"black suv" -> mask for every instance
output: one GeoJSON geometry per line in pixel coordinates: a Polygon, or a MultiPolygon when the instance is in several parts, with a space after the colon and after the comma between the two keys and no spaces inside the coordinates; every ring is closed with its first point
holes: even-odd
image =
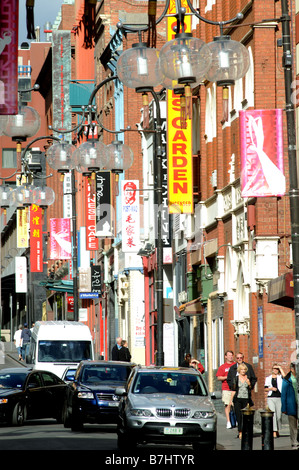
{"type": "Polygon", "coordinates": [[[117,423],[119,398],[115,393],[115,389],[120,386],[125,386],[134,364],[126,362],[98,361],[82,361],[78,367],[73,381],[69,384],[64,412],[64,427],[71,427],[72,431],[82,430],[84,423],[117,423]]]}

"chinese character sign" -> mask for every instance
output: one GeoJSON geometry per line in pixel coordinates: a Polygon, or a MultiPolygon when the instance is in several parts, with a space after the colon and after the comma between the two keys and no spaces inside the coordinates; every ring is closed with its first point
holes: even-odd
{"type": "Polygon", "coordinates": [[[98,240],[95,235],[96,229],[96,216],[95,201],[96,195],[91,193],[91,188],[89,184],[87,185],[86,198],[86,250],[98,250],[98,240]]]}
{"type": "Polygon", "coordinates": [[[70,226],[70,219],[64,218],[51,218],[50,221],[50,259],[71,259],[72,251],[71,237],[70,226]]]}
{"type": "Polygon", "coordinates": [[[91,292],[103,293],[102,292],[101,271],[101,266],[97,265],[92,265],[91,268],[91,292]]]}
{"type": "Polygon", "coordinates": [[[18,293],[27,293],[27,258],[24,256],[16,256],[15,259],[15,292],[18,293]]]}
{"type": "Polygon", "coordinates": [[[252,197],[281,196],[285,194],[286,185],[285,178],[283,171],[283,146],[282,123],[282,110],[276,109],[272,110],[262,110],[240,111],[240,132],[241,154],[241,181],[242,197],[252,197]]]}
{"type": "Polygon", "coordinates": [[[129,181],[125,179],[122,183],[122,252],[137,252],[140,247],[140,218],[139,195],[139,180],[133,180],[129,181]]]}
{"type": "Polygon", "coordinates": [[[30,262],[31,272],[43,272],[43,256],[42,233],[42,208],[32,203],[30,210],[30,262]]]}

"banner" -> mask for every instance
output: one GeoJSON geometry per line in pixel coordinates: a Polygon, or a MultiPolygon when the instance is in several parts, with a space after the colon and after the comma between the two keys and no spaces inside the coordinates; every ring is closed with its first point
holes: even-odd
{"type": "Polygon", "coordinates": [[[27,258],[24,256],[16,256],[15,259],[15,292],[18,293],[27,293],[27,258]]]}
{"type": "Polygon", "coordinates": [[[30,208],[30,268],[31,272],[43,272],[43,257],[42,220],[42,208],[34,204],[32,204],[30,208]]]}
{"type": "Polygon", "coordinates": [[[26,208],[20,209],[18,208],[16,212],[17,224],[17,248],[28,248],[29,246],[29,234],[28,213],[28,207],[24,207],[26,208]]]}
{"type": "Polygon", "coordinates": [[[92,265],[91,268],[91,292],[96,292],[101,294],[102,292],[101,270],[101,266],[99,265],[92,265]]]}
{"type": "Polygon", "coordinates": [[[91,194],[91,187],[89,183],[87,184],[86,199],[86,250],[98,250],[98,239],[95,235],[96,231],[96,209],[95,204],[96,198],[96,194],[91,194]]]}
{"type": "Polygon", "coordinates": [[[66,218],[51,218],[50,221],[50,259],[71,259],[72,251],[71,235],[70,226],[70,219],[66,218]]]}
{"type": "Polygon", "coordinates": [[[96,173],[96,237],[102,238],[106,237],[113,238],[114,236],[112,222],[112,215],[111,192],[111,173],[108,171],[100,171],[96,173]]]}
{"type": "MultiPolygon", "coordinates": [[[[167,90],[167,120],[168,124],[167,128],[168,144],[167,148],[168,154],[168,195],[169,213],[174,214],[189,214],[193,213],[193,167],[192,144],[192,119],[186,120],[186,129],[181,129],[180,104],[180,96],[174,93],[173,90],[167,90]]],[[[177,24],[176,18],[170,15],[167,19],[167,41],[174,39],[174,28],[177,24]]],[[[191,32],[191,15],[184,17],[185,29],[186,34],[191,32]]],[[[168,12],[171,15],[176,13],[176,2],[170,2],[170,6],[168,12]]],[[[189,13],[188,3],[183,0],[180,5],[185,8],[189,13]]]]}
{"type": "Polygon", "coordinates": [[[139,180],[132,180],[128,181],[124,179],[121,183],[122,193],[122,250],[124,252],[138,252],[140,245],[140,222],[139,199],[139,180]]]}
{"type": "Polygon", "coordinates": [[[19,4],[18,0],[1,0],[0,5],[0,115],[16,115],[18,112],[18,16],[19,4]]]}
{"type": "Polygon", "coordinates": [[[262,110],[240,111],[240,134],[241,156],[241,185],[242,197],[254,197],[281,196],[285,194],[286,186],[283,163],[283,140],[282,117],[282,110],[278,109],[272,110],[262,110]]]}

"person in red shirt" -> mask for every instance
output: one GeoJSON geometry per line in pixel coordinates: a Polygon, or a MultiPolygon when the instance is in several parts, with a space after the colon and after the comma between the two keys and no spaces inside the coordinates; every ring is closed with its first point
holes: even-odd
{"type": "Polygon", "coordinates": [[[225,358],[226,362],[219,367],[216,376],[218,380],[222,382],[222,400],[224,404],[225,408],[225,414],[227,421],[227,429],[232,428],[229,417],[231,406],[230,404],[232,391],[231,391],[227,382],[227,378],[228,372],[231,366],[235,364],[233,351],[225,351],[225,358]]]}

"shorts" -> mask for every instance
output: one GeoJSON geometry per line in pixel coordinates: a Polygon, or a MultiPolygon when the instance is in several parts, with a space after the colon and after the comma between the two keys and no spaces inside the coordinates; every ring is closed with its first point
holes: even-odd
{"type": "Polygon", "coordinates": [[[222,400],[223,402],[226,406],[229,405],[230,401],[231,401],[231,397],[232,391],[230,390],[223,390],[222,393],[222,400]]]}

